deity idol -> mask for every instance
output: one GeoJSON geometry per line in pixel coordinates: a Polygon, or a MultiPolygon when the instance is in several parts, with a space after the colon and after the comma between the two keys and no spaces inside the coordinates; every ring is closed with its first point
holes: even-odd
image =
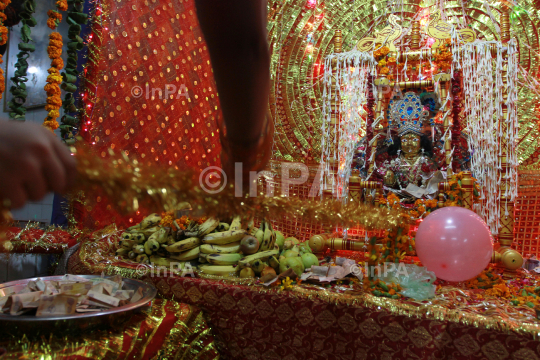
{"type": "Polygon", "coordinates": [[[379,174],[383,177],[385,186],[390,189],[403,190],[407,188],[409,196],[418,197],[425,193],[426,186],[437,170],[437,166],[432,159],[433,155],[433,146],[428,136],[422,133],[422,126],[432,111],[426,103],[425,99],[421,100],[415,92],[408,92],[401,98],[394,98],[389,105],[388,117],[390,126],[397,128],[397,135],[388,149],[388,155],[397,157],[390,161],[386,160],[378,169],[379,174]],[[417,186],[424,190],[414,191],[410,189],[417,190],[417,186]]]}

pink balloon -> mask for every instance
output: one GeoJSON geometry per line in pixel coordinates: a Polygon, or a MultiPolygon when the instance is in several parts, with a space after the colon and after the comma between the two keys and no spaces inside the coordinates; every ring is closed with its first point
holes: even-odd
{"type": "Polygon", "coordinates": [[[438,278],[449,281],[464,281],[475,277],[485,269],[491,260],[493,249],[493,242],[490,230],[480,216],[470,210],[459,207],[444,207],[433,212],[424,219],[419,226],[416,237],[416,252],[423,265],[429,270],[434,272],[438,278]]]}

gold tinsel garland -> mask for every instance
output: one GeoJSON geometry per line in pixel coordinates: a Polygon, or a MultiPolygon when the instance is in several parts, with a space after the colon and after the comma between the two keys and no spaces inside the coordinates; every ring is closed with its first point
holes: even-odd
{"type": "Polygon", "coordinates": [[[106,160],[100,158],[85,145],[81,145],[71,150],[76,153],[79,176],[77,190],[82,190],[88,193],[98,192],[106,197],[121,210],[132,212],[141,209],[158,212],[175,210],[179,204],[186,202],[191,204],[194,214],[224,218],[230,218],[236,215],[243,215],[247,217],[272,218],[287,217],[307,221],[315,221],[328,225],[337,225],[347,227],[361,226],[370,229],[386,229],[396,226],[399,221],[399,212],[391,209],[377,208],[351,201],[345,204],[338,200],[316,198],[305,200],[294,197],[276,196],[236,197],[233,185],[227,185],[220,193],[208,194],[199,184],[199,177],[191,171],[179,171],[155,166],[145,165],[127,157],[124,153],[116,154],[111,150],[110,157],[106,160]]]}

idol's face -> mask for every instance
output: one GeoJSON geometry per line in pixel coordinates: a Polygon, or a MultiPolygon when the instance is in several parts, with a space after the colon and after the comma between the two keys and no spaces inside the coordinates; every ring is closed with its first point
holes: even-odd
{"type": "Polygon", "coordinates": [[[420,151],[421,146],[420,145],[420,136],[413,134],[407,134],[401,137],[401,149],[404,155],[407,156],[417,155],[420,151]]]}

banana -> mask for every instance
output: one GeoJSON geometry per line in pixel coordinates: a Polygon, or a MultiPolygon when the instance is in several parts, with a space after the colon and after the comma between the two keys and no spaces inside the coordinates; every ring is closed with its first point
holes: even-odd
{"type": "Polygon", "coordinates": [[[216,275],[225,276],[234,275],[236,272],[236,267],[232,266],[228,266],[206,265],[201,265],[198,267],[199,271],[200,271],[206,274],[212,275],[216,275]]]}
{"type": "Polygon", "coordinates": [[[267,265],[268,267],[268,264],[264,262],[259,259],[256,259],[250,263],[251,267],[256,274],[260,274],[267,265]]]}
{"type": "Polygon", "coordinates": [[[183,252],[194,248],[199,246],[201,242],[202,241],[198,238],[196,237],[192,237],[185,240],[179,241],[173,244],[166,247],[166,250],[170,252],[178,253],[179,252],[183,252]]]}
{"type": "Polygon", "coordinates": [[[250,255],[246,256],[239,260],[238,264],[245,267],[246,266],[253,261],[258,259],[262,261],[266,261],[269,257],[278,255],[279,251],[277,250],[266,250],[268,251],[263,251],[250,255]]]}
{"type": "Polygon", "coordinates": [[[131,250],[137,254],[141,254],[145,253],[145,250],[144,245],[140,245],[134,245],[131,250]]]}
{"type": "Polygon", "coordinates": [[[142,255],[138,255],[135,260],[140,263],[145,264],[149,264],[149,259],[147,255],[145,254],[140,254],[142,255]]]}
{"type": "Polygon", "coordinates": [[[138,244],[143,244],[146,239],[146,237],[144,233],[140,232],[134,232],[129,234],[131,234],[131,239],[137,243],[138,244]]]}
{"type": "Polygon", "coordinates": [[[241,217],[239,216],[235,216],[233,219],[233,220],[230,225],[228,230],[237,230],[241,229],[241,225],[242,225],[241,221],[241,217]]]}
{"type": "Polygon", "coordinates": [[[198,233],[199,237],[203,237],[213,231],[220,224],[218,219],[213,218],[208,218],[203,224],[199,225],[198,229],[198,233]]]}
{"type": "Polygon", "coordinates": [[[268,264],[278,272],[280,264],[276,256],[270,256],[268,259],[268,264]]]}
{"type": "Polygon", "coordinates": [[[276,235],[270,223],[265,221],[263,240],[260,247],[260,250],[265,251],[265,250],[269,250],[274,248],[274,244],[276,239],[276,235]]]}
{"type": "Polygon", "coordinates": [[[171,259],[159,256],[153,255],[152,254],[149,259],[152,264],[156,266],[170,266],[171,264],[171,259]]]}
{"type": "Polygon", "coordinates": [[[239,252],[240,244],[240,242],[237,242],[233,243],[222,245],[205,244],[201,245],[201,252],[207,254],[222,254],[235,253],[239,252]]]}
{"type": "Polygon", "coordinates": [[[199,256],[200,251],[200,247],[196,247],[192,249],[181,253],[179,253],[174,255],[170,255],[171,260],[172,259],[184,261],[193,260],[198,258],[199,256]]]}
{"type": "Polygon", "coordinates": [[[208,244],[217,244],[222,245],[240,241],[247,233],[243,230],[230,230],[228,231],[209,234],[202,238],[202,242],[208,244]]]}
{"type": "Polygon", "coordinates": [[[174,245],[172,244],[176,243],[176,241],[174,237],[173,236],[169,236],[167,239],[167,240],[166,244],[169,245],[174,245]]]}
{"type": "Polygon", "coordinates": [[[130,233],[143,233],[147,240],[153,233],[154,233],[158,231],[160,228],[160,226],[155,226],[150,228],[139,230],[135,230],[130,233]]]}
{"type": "Polygon", "coordinates": [[[133,237],[132,233],[128,232],[124,232],[122,235],[122,239],[125,240],[132,240],[132,235],[133,237]]]}
{"type": "Polygon", "coordinates": [[[130,251],[128,255],[128,258],[130,259],[134,259],[140,254],[133,252],[135,251],[130,251]]]}
{"type": "Polygon", "coordinates": [[[153,213],[146,217],[138,224],[129,228],[128,227],[128,231],[141,230],[149,228],[158,225],[159,223],[162,219],[162,217],[155,213],[153,213]]]}
{"type": "Polygon", "coordinates": [[[154,240],[161,244],[167,241],[168,232],[169,232],[166,228],[162,227],[161,227],[158,231],[152,234],[148,239],[148,241],[154,240]]]}
{"type": "Polygon", "coordinates": [[[215,229],[217,232],[221,232],[228,231],[230,229],[230,225],[226,223],[221,222],[223,223],[220,223],[218,227],[215,229]]]}
{"type": "MultiPolygon", "coordinates": [[[[255,230],[255,234],[253,234],[254,238],[255,236],[261,245],[262,245],[264,236],[264,220],[261,224],[261,226],[259,229],[255,230]]],[[[255,229],[254,227],[253,229],[255,229]]]]}
{"type": "Polygon", "coordinates": [[[157,241],[153,240],[148,240],[144,245],[145,253],[148,255],[152,255],[153,252],[158,250],[160,246],[160,245],[157,241]]]}
{"type": "Polygon", "coordinates": [[[131,250],[134,244],[135,245],[136,245],[135,241],[131,240],[123,240],[119,243],[121,247],[121,248],[128,249],[126,250],[131,250]]]}
{"type": "Polygon", "coordinates": [[[121,248],[116,250],[116,256],[124,256],[128,255],[130,251],[129,249],[121,248]]]}
{"type": "Polygon", "coordinates": [[[199,263],[208,263],[207,259],[206,258],[208,254],[202,253],[203,252],[199,253],[199,263]]]}
{"type": "Polygon", "coordinates": [[[234,265],[238,263],[238,261],[242,258],[242,254],[209,254],[206,256],[206,260],[211,264],[218,265],[234,265]]]}
{"type": "Polygon", "coordinates": [[[252,218],[251,217],[247,223],[247,230],[248,232],[252,230],[253,228],[254,230],[254,219],[252,218]]]}

